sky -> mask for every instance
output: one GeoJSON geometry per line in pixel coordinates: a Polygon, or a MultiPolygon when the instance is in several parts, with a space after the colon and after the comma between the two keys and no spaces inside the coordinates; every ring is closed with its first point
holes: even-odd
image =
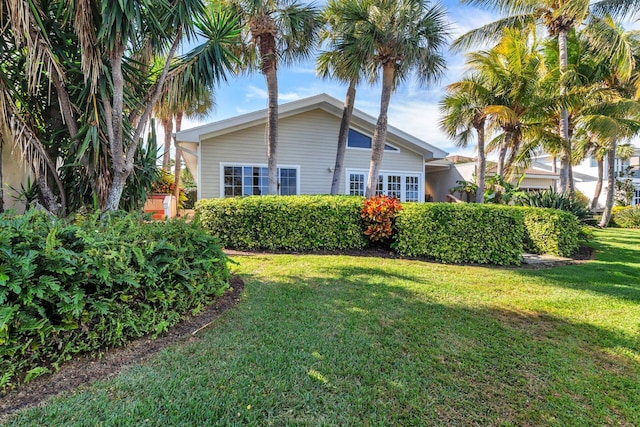
{"type": "MultiPolygon", "coordinates": [[[[438,103],[442,99],[446,85],[460,79],[465,71],[463,54],[446,51],[447,69],[442,79],[436,83],[420,87],[416,82],[409,79],[397,88],[391,98],[388,115],[390,124],[414,136],[451,154],[474,155],[473,147],[459,148],[439,129],[438,123],[440,118],[438,103]]],[[[207,118],[198,120],[184,119],[182,128],[184,129],[267,108],[266,83],[262,74],[257,72],[253,74],[231,77],[227,83],[222,83],[215,91],[215,108],[207,118]]],[[[314,60],[310,60],[290,66],[280,65],[278,69],[279,100],[280,104],[324,93],[343,101],[346,91],[346,85],[332,80],[324,80],[316,76],[314,60]]],[[[457,0],[446,0],[441,3],[447,11],[453,41],[458,36],[495,20],[498,16],[487,11],[468,6],[459,5],[457,0]]],[[[372,86],[364,84],[357,88],[355,107],[375,117],[378,117],[380,101],[380,84],[372,86]]],[[[640,23],[636,22],[625,26],[640,29],[640,23]]],[[[160,134],[158,141],[162,141],[160,134]]]]}

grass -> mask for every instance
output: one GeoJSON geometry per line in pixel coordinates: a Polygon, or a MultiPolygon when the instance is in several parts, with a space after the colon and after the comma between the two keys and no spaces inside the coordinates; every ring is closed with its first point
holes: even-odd
{"type": "Polygon", "coordinates": [[[258,255],[237,257],[235,270],[247,281],[240,305],[221,318],[194,343],[165,350],[160,355],[109,380],[102,381],[39,408],[21,412],[10,420],[10,425],[315,425],[640,425],[640,231],[610,230],[596,232],[597,260],[584,264],[539,270],[452,266],[417,261],[341,256],[287,255],[258,255]]]}

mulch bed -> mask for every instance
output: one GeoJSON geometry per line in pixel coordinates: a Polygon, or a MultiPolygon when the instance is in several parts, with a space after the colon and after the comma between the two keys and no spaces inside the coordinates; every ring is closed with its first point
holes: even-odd
{"type": "Polygon", "coordinates": [[[79,356],[62,365],[60,369],[53,374],[40,377],[11,391],[6,395],[0,398],[0,422],[12,413],[25,408],[35,406],[58,394],[72,390],[96,380],[108,378],[116,375],[125,368],[135,365],[156,354],[166,347],[176,344],[190,342],[198,339],[197,333],[209,326],[215,319],[238,303],[240,295],[244,287],[244,282],[238,276],[232,276],[230,283],[231,287],[227,292],[202,312],[183,321],[155,339],[144,337],[131,342],[125,347],[110,349],[103,351],[100,358],[91,355],[79,356]]]}

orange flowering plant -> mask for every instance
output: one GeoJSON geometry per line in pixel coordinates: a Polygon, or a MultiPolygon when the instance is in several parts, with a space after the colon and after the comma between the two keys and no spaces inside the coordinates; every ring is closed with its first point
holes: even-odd
{"type": "Polygon", "coordinates": [[[364,232],[372,242],[383,241],[388,239],[392,236],[393,230],[393,223],[396,213],[403,208],[397,198],[380,195],[363,200],[364,202],[361,213],[366,228],[364,232]]]}

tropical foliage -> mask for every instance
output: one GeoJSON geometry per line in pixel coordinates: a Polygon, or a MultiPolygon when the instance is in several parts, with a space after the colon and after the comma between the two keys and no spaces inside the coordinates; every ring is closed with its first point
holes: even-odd
{"type": "Polygon", "coordinates": [[[138,214],[121,215],[117,214],[100,219],[98,215],[76,217],[74,221],[56,220],[41,211],[32,210],[22,216],[0,215],[0,373],[0,390],[52,371],[74,354],[120,345],[128,340],[148,334],[160,334],[192,310],[198,310],[226,290],[229,277],[226,258],[214,238],[203,232],[196,221],[149,222],[138,214]]]}

